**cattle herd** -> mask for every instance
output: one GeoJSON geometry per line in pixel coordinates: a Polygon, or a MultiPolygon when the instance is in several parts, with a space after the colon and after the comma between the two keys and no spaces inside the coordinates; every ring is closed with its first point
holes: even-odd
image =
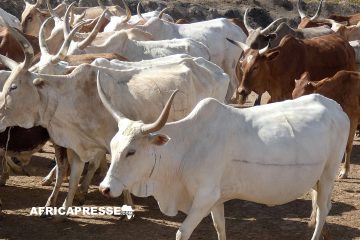
{"type": "Polygon", "coordinates": [[[336,178],[347,178],[350,173],[350,156],[360,114],[360,73],[356,72],[360,59],[360,14],[348,16],[333,15],[321,18],[322,0],[314,17],[306,16],[298,0],[298,10],[301,20],[297,29],[290,27],[284,18],[277,19],[264,29],[250,27],[247,9],[243,20],[222,18],[194,23],[186,19],[175,20],[165,10],[141,13],[139,1],[137,15],[133,15],[124,1],[124,8],[115,5],[86,8],[62,3],[55,8],[46,0],[47,9],[42,9],[43,1],[37,0],[36,4],[27,4],[20,20],[0,8],[0,81],[2,89],[0,96],[0,142],[2,161],[1,185],[5,185],[11,170],[21,172],[34,153],[38,152],[46,142],[52,141],[55,151],[56,165],[40,184],[49,185],[55,181],[53,190],[46,203],[45,207],[55,207],[62,182],[69,172],[69,186],[66,198],[62,206],[66,209],[72,206],[74,198],[83,203],[96,170],[100,167],[103,180],[98,189],[107,197],[119,197],[123,192],[126,205],[133,205],[131,194],[142,197],[154,196],[163,214],[173,216],[182,211],[188,215],[176,233],[176,240],[186,240],[204,217],[211,214],[219,240],[226,240],[224,209],[224,202],[233,199],[242,199],[272,206],[287,203],[310,191],[312,195],[312,208],[311,221],[315,229],[311,239],[316,240],[322,237],[326,217],[331,207],[331,194],[336,178]],[[254,104],[259,105],[263,93],[268,92],[270,99],[267,104],[245,108],[241,106],[252,91],[259,95],[254,104]],[[89,163],[87,172],[78,187],[85,163],[89,163]],[[108,169],[105,155],[111,153],[111,163],[108,169]]]}

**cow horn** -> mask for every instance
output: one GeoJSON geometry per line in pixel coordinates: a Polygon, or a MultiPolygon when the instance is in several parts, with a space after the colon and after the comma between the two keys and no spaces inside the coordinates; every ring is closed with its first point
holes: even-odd
{"type": "Polygon", "coordinates": [[[50,0],[46,0],[46,2],[48,10],[52,17],[57,18],[61,19],[59,18],[61,18],[54,10],[51,6],[50,0]]]}
{"type": "Polygon", "coordinates": [[[298,0],[297,7],[298,12],[301,18],[302,19],[306,17],[306,15],[302,9],[300,5],[301,5],[301,0],[298,0]]]}
{"type": "Polygon", "coordinates": [[[247,29],[248,32],[254,31],[254,29],[249,25],[248,20],[247,22],[248,16],[249,8],[247,8],[244,14],[244,22],[243,20],[246,29],[247,29]]]}
{"type": "Polygon", "coordinates": [[[45,26],[48,22],[49,20],[53,19],[53,16],[47,18],[43,23],[40,28],[39,33],[39,44],[40,50],[42,55],[49,55],[49,51],[45,38],[45,34],[44,32],[45,26]]]}
{"type": "Polygon", "coordinates": [[[178,89],[176,89],[171,95],[168,100],[161,113],[157,120],[153,123],[149,124],[146,124],[142,125],[141,130],[142,134],[146,135],[157,131],[161,129],[166,123],[168,119],[172,103],[175,96],[178,91],[178,89]]]}
{"type": "Polygon", "coordinates": [[[28,70],[30,67],[31,66],[34,55],[34,51],[32,46],[28,40],[21,34],[15,29],[9,28],[9,29],[21,47],[23,51],[25,56],[24,61],[20,64],[22,64],[22,69],[24,70],[28,70]]]}
{"type": "Polygon", "coordinates": [[[162,15],[163,15],[165,11],[169,10],[169,8],[167,7],[165,8],[159,13],[158,18],[161,19],[162,19],[162,15]]]}
{"type": "Polygon", "coordinates": [[[85,22],[81,22],[74,27],[71,31],[65,38],[63,43],[60,49],[56,55],[52,57],[51,62],[54,64],[58,63],[59,61],[64,60],[67,55],[68,50],[72,40],[75,34],[86,22],[84,21],[85,22]]]}
{"type": "Polygon", "coordinates": [[[312,21],[315,20],[320,16],[322,8],[323,0],[321,0],[316,13],[315,14],[311,19],[312,21]]]}
{"type": "Polygon", "coordinates": [[[70,25],[69,16],[71,11],[73,11],[74,4],[77,2],[72,2],[74,3],[70,4],[66,10],[64,17],[64,27],[63,29],[64,33],[64,37],[68,36],[70,33],[70,28],[71,30],[70,25]]]}
{"type": "Polygon", "coordinates": [[[283,22],[286,22],[287,19],[285,18],[280,18],[275,20],[264,29],[260,31],[262,32],[260,33],[264,34],[268,34],[272,28],[279,24],[283,22]]]}
{"type": "Polygon", "coordinates": [[[0,62],[11,70],[13,70],[20,65],[15,61],[5,56],[0,54],[0,62]]]}
{"type": "Polygon", "coordinates": [[[124,0],[122,0],[123,4],[125,8],[126,14],[126,19],[121,23],[127,23],[130,19],[132,15],[131,16],[131,11],[128,6],[124,0]]]}
{"type": "Polygon", "coordinates": [[[236,46],[237,46],[243,50],[244,52],[248,50],[249,48],[250,50],[250,46],[247,45],[247,44],[237,41],[231,40],[233,39],[226,38],[228,41],[236,46]]]}
{"type": "Polygon", "coordinates": [[[103,91],[101,84],[100,77],[100,71],[98,71],[97,76],[97,86],[98,94],[103,104],[108,111],[115,119],[118,123],[125,117],[122,113],[118,111],[113,108],[110,102],[103,91]]]}
{"type": "Polygon", "coordinates": [[[259,50],[259,55],[263,55],[269,48],[270,47],[270,43],[267,43],[269,44],[265,47],[259,50]]]}
{"type": "Polygon", "coordinates": [[[88,36],[82,41],[78,44],[79,49],[83,50],[85,48],[93,42],[100,30],[106,19],[106,17],[105,16],[108,11],[109,10],[104,10],[100,17],[99,18],[94,28],[88,36]]]}
{"type": "Polygon", "coordinates": [[[145,21],[145,19],[142,15],[140,9],[142,0],[140,0],[137,6],[137,14],[139,17],[140,18],[145,21]]]}

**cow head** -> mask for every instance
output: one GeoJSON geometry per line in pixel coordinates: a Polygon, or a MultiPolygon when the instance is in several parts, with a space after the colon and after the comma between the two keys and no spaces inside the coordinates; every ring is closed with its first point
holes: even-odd
{"type": "Polygon", "coordinates": [[[25,58],[23,62],[19,64],[3,55],[0,55],[0,61],[6,66],[12,70],[3,87],[0,97],[0,131],[4,131],[7,126],[15,126],[17,125],[26,128],[32,127],[37,123],[39,119],[40,95],[38,89],[43,86],[43,81],[35,75],[28,71],[34,56],[34,51],[27,39],[20,34],[15,30],[11,29],[11,31],[17,41],[18,41],[24,52],[25,58]]]}
{"type": "Polygon", "coordinates": [[[37,0],[36,4],[31,4],[25,1],[26,5],[21,17],[21,25],[24,33],[34,36],[38,36],[39,30],[42,23],[46,18],[50,16],[50,14],[48,11],[40,10],[39,8],[43,1],[44,0],[37,0]]]}
{"type": "Polygon", "coordinates": [[[324,23],[316,21],[320,15],[322,7],[323,0],[321,0],[319,5],[317,11],[313,17],[310,17],[305,14],[301,7],[301,0],[298,0],[297,7],[301,20],[298,26],[299,29],[307,28],[316,27],[324,25],[324,23]]]}
{"type": "Polygon", "coordinates": [[[278,48],[268,51],[269,46],[259,50],[255,49],[251,49],[250,47],[243,43],[234,41],[227,39],[232,43],[243,49],[244,53],[243,59],[239,61],[240,67],[242,71],[242,77],[239,88],[235,92],[232,98],[232,102],[237,102],[240,104],[244,104],[248,95],[253,91],[258,94],[261,94],[268,90],[271,76],[270,67],[271,62],[275,60],[279,54],[278,48]]]}
{"type": "Polygon", "coordinates": [[[106,176],[100,185],[99,190],[106,196],[116,197],[120,195],[124,189],[131,189],[133,185],[150,178],[152,176],[156,161],[156,156],[155,154],[156,148],[166,144],[170,140],[168,136],[156,132],[164,126],[168,118],[172,102],[176,94],[177,90],[173,92],[159,117],[154,123],[149,124],[145,124],[140,121],[133,121],[128,119],[112,107],[110,103],[102,89],[100,82],[99,73],[98,74],[97,83],[99,95],[105,107],[117,121],[119,130],[110,142],[111,152],[111,164],[106,176]]]}
{"type": "Polygon", "coordinates": [[[250,26],[247,19],[248,19],[248,14],[249,10],[248,8],[245,12],[244,17],[244,24],[249,34],[245,43],[253,49],[260,49],[266,47],[270,42],[270,46],[273,47],[271,43],[276,37],[277,39],[277,34],[275,33],[271,33],[271,31],[275,29],[277,25],[278,25],[286,21],[286,19],[284,18],[280,18],[275,20],[264,29],[260,28],[255,29],[250,26]]]}
{"type": "Polygon", "coordinates": [[[299,80],[295,79],[295,87],[292,93],[292,95],[293,99],[306,95],[310,94],[315,92],[316,87],[316,83],[311,81],[310,75],[309,72],[304,72],[301,76],[299,80]]]}

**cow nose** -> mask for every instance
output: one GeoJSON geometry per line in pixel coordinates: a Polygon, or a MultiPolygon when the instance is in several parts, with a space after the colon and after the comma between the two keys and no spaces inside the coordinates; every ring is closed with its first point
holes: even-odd
{"type": "Polygon", "coordinates": [[[110,188],[108,187],[101,187],[100,185],[99,189],[101,193],[105,196],[110,196],[110,188]]]}

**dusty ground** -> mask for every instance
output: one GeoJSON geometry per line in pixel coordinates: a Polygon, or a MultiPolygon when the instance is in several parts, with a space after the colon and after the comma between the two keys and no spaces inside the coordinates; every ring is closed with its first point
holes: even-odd
{"type": "MultiPolygon", "coordinates": [[[[0,239],[85,239],[120,239],[124,240],[137,239],[174,239],[178,227],[186,215],[181,214],[173,218],[166,217],[158,209],[156,202],[153,198],[135,198],[136,208],[136,219],[130,222],[124,222],[113,216],[97,217],[80,216],[70,217],[67,221],[59,223],[51,219],[47,219],[36,216],[30,216],[31,207],[44,205],[51,191],[51,187],[42,187],[39,183],[49,170],[48,165],[53,156],[52,149],[47,146],[44,153],[40,153],[33,157],[30,167],[31,177],[23,176],[11,176],[7,186],[0,188],[0,197],[3,201],[4,217],[0,222],[0,239]]],[[[311,239],[312,230],[307,227],[311,209],[310,195],[306,195],[300,199],[282,206],[269,207],[239,200],[230,201],[225,204],[226,226],[228,239],[238,239],[265,240],[269,239],[286,240],[293,239],[300,240],[311,239]]],[[[352,170],[350,179],[336,182],[333,197],[333,206],[328,218],[329,228],[333,240],[341,240],[360,239],[360,138],[355,143],[352,156],[352,170]]],[[[91,187],[85,206],[117,206],[122,203],[122,199],[107,199],[101,195],[94,183],[91,187]]],[[[211,218],[207,216],[196,229],[191,239],[216,239],[216,233],[212,225],[211,218]]],[[[66,195],[67,183],[61,189],[60,199],[61,203],[66,195]]]]}

